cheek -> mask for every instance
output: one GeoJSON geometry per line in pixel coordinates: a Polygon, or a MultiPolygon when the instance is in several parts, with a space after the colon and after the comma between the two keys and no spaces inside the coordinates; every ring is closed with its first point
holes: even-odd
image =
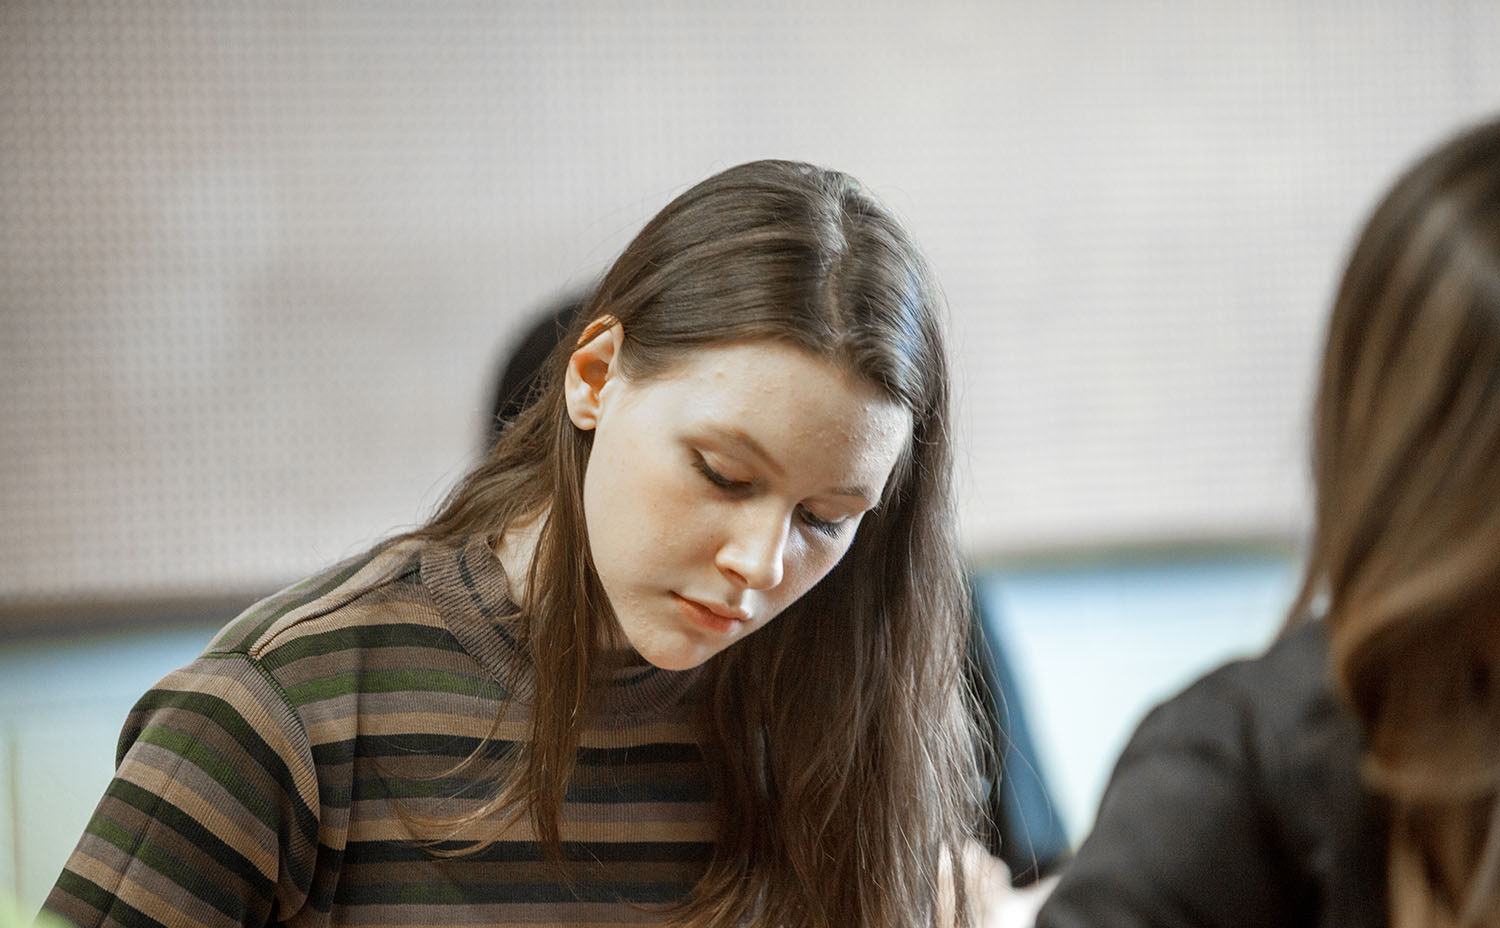
{"type": "Polygon", "coordinates": [[[632,458],[629,448],[621,446],[617,440],[596,442],[585,472],[583,489],[584,513],[591,550],[600,571],[618,573],[622,569],[628,569],[628,562],[636,551],[657,542],[657,521],[651,516],[652,501],[657,497],[644,480],[638,460],[632,458]],[[626,568],[621,567],[621,559],[627,560],[626,568]]]}
{"type": "Polygon", "coordinates": [[[794,549],[788,548],[784,576],[786,581],[783,585],[788,597],[786,606],[798,599],[824,578],[840,561],[846,553],[852,541],[852,532],[849,541],[823,541],[819,539],[804,540],[794,549]]]}
{"type": "Polygon", "coordinates": [[[721,524],[723,517],[705,497],[696,474],[691,474],[673,458],[653,449],[627,445],[616,449],[608,474],[590,493],[595,509],[622,546],[632,550],[651,550],[662,556],[686,549],[695,549],[721,524]]]}

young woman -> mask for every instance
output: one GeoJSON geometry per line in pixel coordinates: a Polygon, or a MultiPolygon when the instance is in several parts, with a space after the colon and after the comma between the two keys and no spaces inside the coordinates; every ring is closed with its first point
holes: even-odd
{"type": "Polygon", "coordinates": [[[1353,251],[1333,310],[1314,417],[1315,524],[1304,583],[1286,632],[1264,657],[1215,672],[1148,716],[1122,755],[1101,806],[1095,827],[1038,919],[1043,928],[1091,925],[1366,926],[1469,928],[1500,925],[1500,122],[1467,130],[1416,164],[1380,203],[1353,251]]]}
{"type": "Polygon", "coordinates": [[[117,775],[46,906],[82,925],[613,925],[899,926],[949,923],[977,796],[972,717],[960,680],[967,617],[949,499],[948,378],[938,299],[915,247],[892,216],[847,176],[802,164],[768,161],[734,167],[687,190],[649,223],[611,268],[546,368],[540,394],[425,527],[261,602],[223,630],[198,661],[166,678],[135,707],[121,739],[117,775]]]}

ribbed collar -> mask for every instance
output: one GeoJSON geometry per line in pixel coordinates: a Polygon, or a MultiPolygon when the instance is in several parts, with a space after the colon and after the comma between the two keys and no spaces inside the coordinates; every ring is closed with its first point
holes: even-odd
{"type": "MultiPolygon", "coordinates": [[[[420,562],[421,581],[441,611],[446,626],[465,649],[502,687],[513,688],[509,696],[529,706],[535,693],[535,667],[524,641],[517,636],[519,608],[509,598],[509,585],[502,566],[483,536],[472,536],[457,542],[430,541],[423,546],[420,562]]],[[[691,700],[702,668],[678,672],[662,670],[649,664],[632,649],[599,684],[608,687],[601,700],[602,714],[607,717],[633,715],[641,723],[652,721],[664,714],[679,714],[683,704],[691,700]]]]}

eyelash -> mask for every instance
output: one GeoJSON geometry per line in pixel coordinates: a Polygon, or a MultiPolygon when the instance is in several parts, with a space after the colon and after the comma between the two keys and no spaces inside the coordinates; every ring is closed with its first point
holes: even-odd
{"type": "Polygon", "coordinates": [[[693,465],[709,482],[720,489],[733,492],[741,492],[749,488],[749,482],[731,480],[709,466],[704,458],[700,455],[695,455],[693,465]]]}
{"type": "MultiPolygon", "coordinates": [[[[694,467],[710,484],[727,493],[740,494],[748,490],[750,486],[749,482],[732,480],[715,470],[699,455],[695,455],[694,467]]],[[[832,522],[820,519],[804,506],[799,505],[797,509],[799,517],[808,527],[830,538],[836,538],[842,530],[843,522],[832,522]]]]}
{"type": "Polygon", "coordinates": [[[831,522],[820,519],[804,507],[799,506],[800,519],[812,529],[830,538],[836,538],[842,531],[843,523],[831,522]]]}

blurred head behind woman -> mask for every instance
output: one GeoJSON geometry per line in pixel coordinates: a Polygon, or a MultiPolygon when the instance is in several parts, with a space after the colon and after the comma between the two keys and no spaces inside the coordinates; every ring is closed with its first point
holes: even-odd
{"type": "Polygon", "coordinates": [[[1389,904],[1393,928],[1500,925],[1500,612],[1500,122],[1471,129],[1429,154],[1406,173],[1377,207],[1353,250],[1331,317],[1314,414],[1315,521],[1308,569],[1293,617],[1319,607],[1327,616],[1336,678],[1367,734],[1366,775],[1389,807],[1389,904]]]}
{"type": "Polygon", "coordinates": [[[846,552],[826,576],[767,625],[707,660],[702,691],[722,822],[714,862],[679,915],[696,924],[826,925],[899,926],[931,923],[946,850],[958,847],[975,807],[971,728],[959,681],[967,616],[949,497],[948,375],[940,300],[916,248],[890,213],[845,175],[797,163],[762,160],[727,170],[685,191],[644,227],[601,280],[541,372],[536,396],[418,537],[449,539],[482,533],[499,549],[507,531],[531,531],[537,540],[524,585],[524,633],[537,668],[533,736],[505,791],[481,815],[503,807],[528,812],[545,842],[558,846],[557,814],[596,679],[619,643],[619,623],[590,552],[584,485],[596,433],[570,419],[567,373],[579,349],[604,335],[616,340],[615,361],[629,383],[651,385],[727,346],[774,345],[832,366],[853,384],[902,411],[902,449],[872,511],[860,520],[846,552]]]}

